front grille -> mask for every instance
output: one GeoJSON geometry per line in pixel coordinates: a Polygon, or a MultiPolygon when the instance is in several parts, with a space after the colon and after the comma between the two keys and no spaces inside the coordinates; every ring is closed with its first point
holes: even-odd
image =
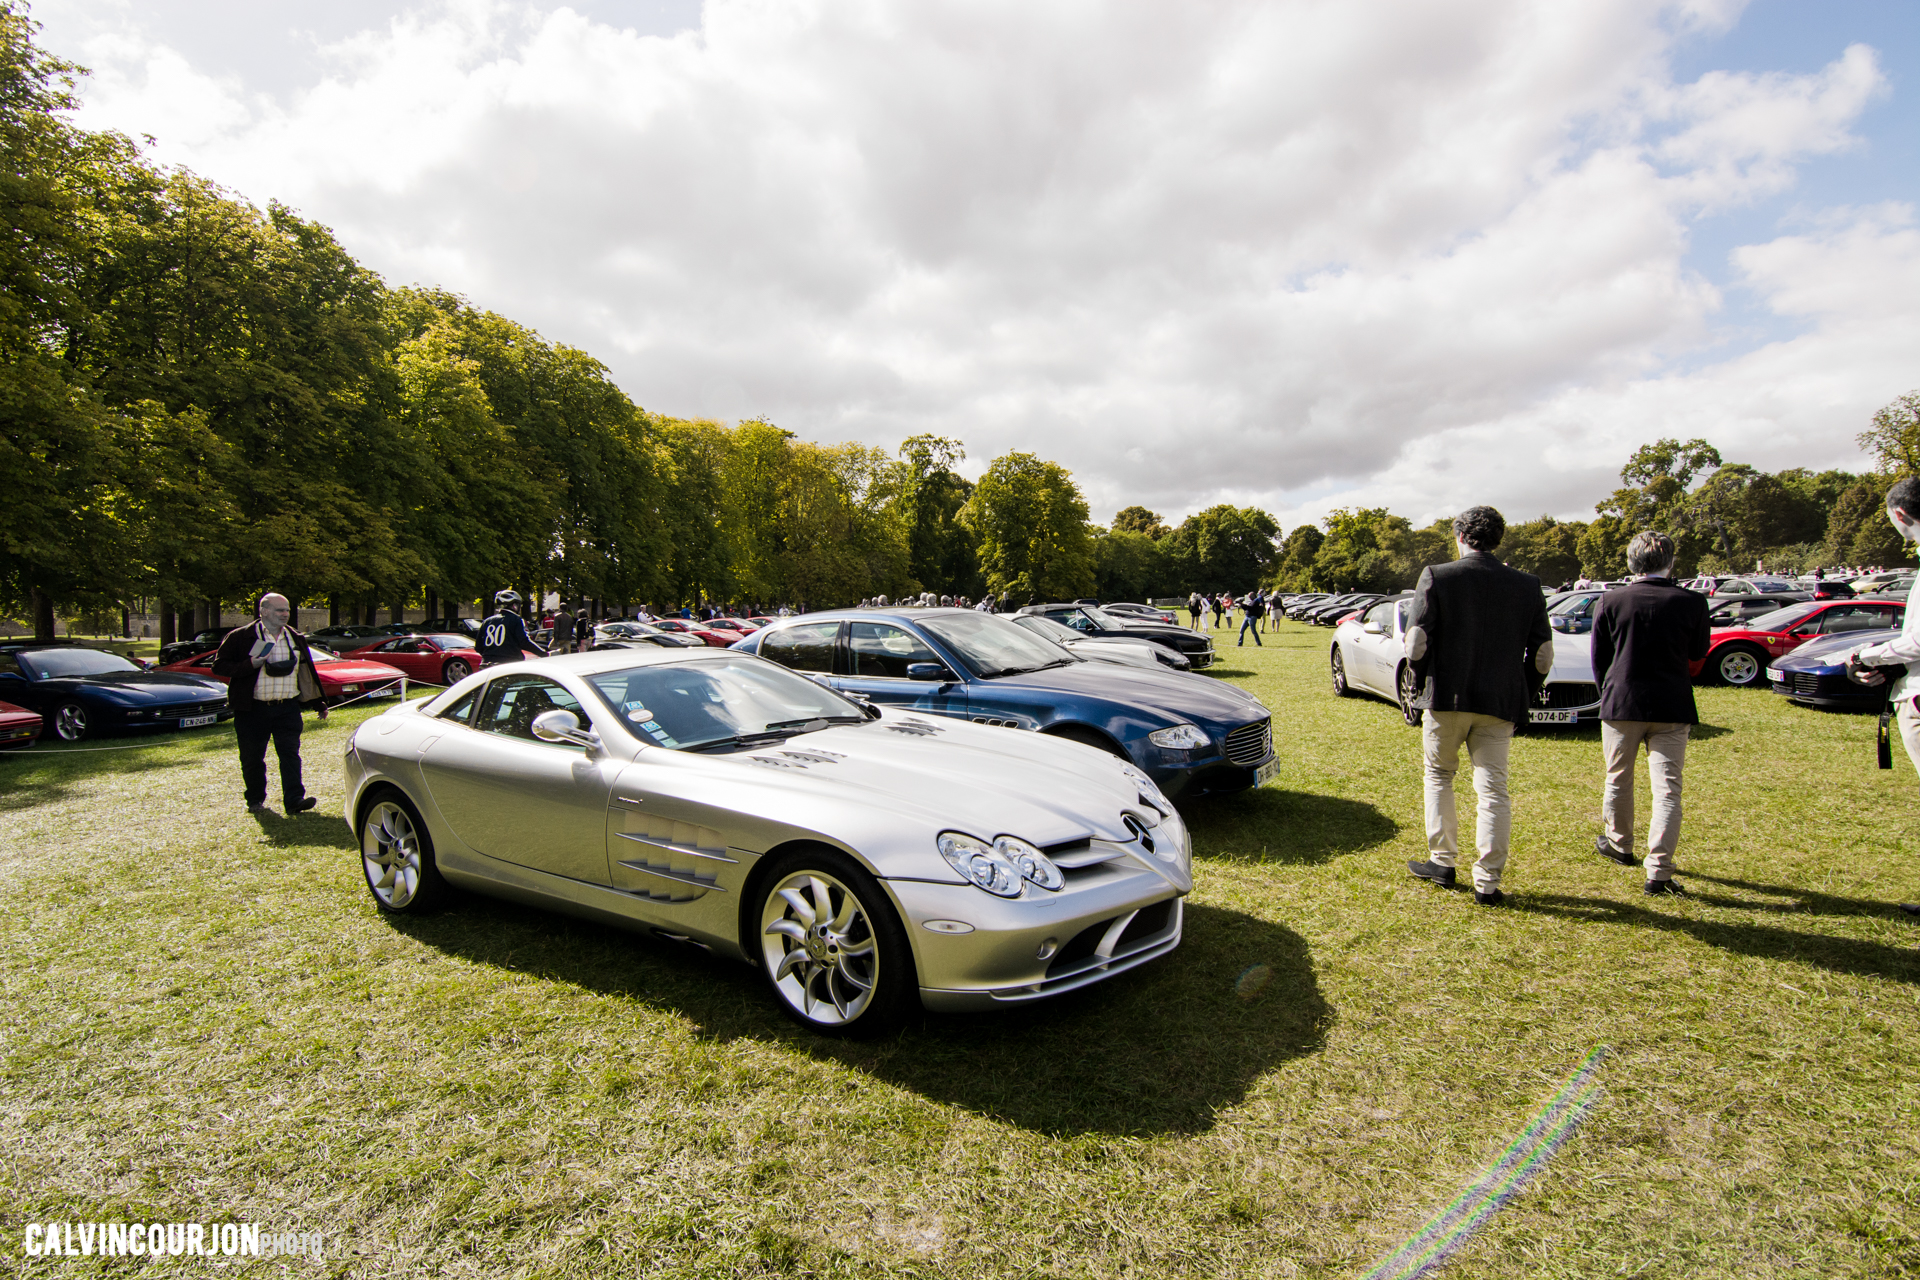
{"type": "Polygon", "coordinates": [[[1818,696],[1820,692],[1820,677],[1812,673],[1796,672],[1792,674],[1792,689],[1795,694],[1806,696],[1818,696]]]}
{"type": "Polygon", "coordinates": [[[1226,736],[1225,747],[1227,758],[1234,764],[1245,766],[1256,766],[1262,763],[1272,754],[1271,737],[1271,720],[1267,718],[1233,730],[1226,736]]]}
{"type": "MultiPolygon", "coordinates": [[[[1125,925],[1107,955],[1117,961],[1172,932],[1179,899],[1167,899],[1139,909],[1125,925]]],[[[1074,936],[1053,958],[1047,970],[1047,977],[1054,978],[1097,965],[1100,959],[1097,953],[1108,931],[1120,917],[1115,917],[1089,926],[1074,936]]]]}
{"type": "Polygon", "coordinates": [[[1585,708],[1599,702],[1599,691],[1596,684],[1590,683],[1558,682],[1545,685],[1536,699],[1536,705],[1548,709],[1570,709],[1585,708]]]}
{"type": "Polygon", "coordinates": [[[227,701],[224,697],[210,701],[167,704],[152,709],[152,717],[160,719],[175,718],[224,713],[227,709],[227,701]]]}

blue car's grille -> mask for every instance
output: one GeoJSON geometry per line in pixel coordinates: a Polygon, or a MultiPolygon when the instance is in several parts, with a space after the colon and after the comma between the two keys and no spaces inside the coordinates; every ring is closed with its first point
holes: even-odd
{"type": "Polygon", "coordinates": [[[1261,764],[1272,754],[1271,737],[1271,722],[1269,717],[1233,730],[1226,736],[1225,749],[1227,757],[1234,764],[1245,766],[1255,766],[1261,764]]]}
{"type": "Polygon", "coordinates": [[[211,700],[166,704],[148,709],[153,718],[160,719],[185,717],[224,713],[227,709],[227,698],[218,698],[211,700]]]}

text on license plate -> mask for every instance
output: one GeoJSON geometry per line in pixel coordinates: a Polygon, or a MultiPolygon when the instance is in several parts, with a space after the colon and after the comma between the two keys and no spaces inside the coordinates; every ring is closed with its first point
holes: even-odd
{"type": "Polygon", "coordinates": [[[1541,724],[1571,724],[1577,722],[1577,711],[1571,710],[1535,710],[1530,713],[1529,718],[1532,723],[1541,724]]]}
{"type": "Polygon", "coordinates": [[[1766,678],[1773,683],[1786,683],[1786,678],[1784,672],[1779,667],[1770,667],[1766,669],[1766,678]]]}
{"type": "Polygon", "coordinates": [[[201,727],[215,723],[218,715],[209,715],[186,717],[182,718],[179,723],[181,728],[201,727]]]}
{"type": "Polygon", "coordinates": [[[1254,784],[1256,787],[1264,785],[1275,777],[1278,772],[1278,760],[1276,756],[1257,767],[1254,784]]]}

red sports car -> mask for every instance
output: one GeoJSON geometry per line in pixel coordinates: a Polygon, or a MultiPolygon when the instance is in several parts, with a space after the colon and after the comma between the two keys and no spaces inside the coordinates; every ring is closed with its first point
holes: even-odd
{"type": "Polygon", "coordinates": [[[485,665],[471,638],[465,635],[446,634],[396,636],[355,650],[351,656],[389,664],[405,672],[410,680],[450,686],[485,665]]]}
{"type": "Polygon", "coordinates": [[[662,618],[651,624],[664,631],[693,635],[711,647],[729,647],[744,638],[745,633],[724,629],[717,629],[709,624],[674,618],[662,618]]]}
{"type": "Polygon", "coordinates": [[[1859,599],[1855,600],[1819,600],[1790,604],[1735,626],[1713,628],[1708,656],[1692,668],[1695,677],[1703,675],[1737,687],[1765,685],[1768,666],[1816,636],[1902,627],[1905,602],[1884,600],[1859,599]]]}
{"type": "MultiPolygon", "coordinates": [[[[341,657],[319,645],[309,643],[325,701],[332,703],[359,696],[389,685],[394,685],[393,694],[398,694],[397,683],[405,673],[393,666],[353,656],[341,657]]],[[[162,666],[159,670],[185,673],[217,680],[224,684],[228,678],[212,671],[218,650],[210,650],[197,656],[162,666]]]]}
{"type": "Polygon", "coordinates": [[[705,624],[708,629],[735,632],[736,639],[749,635],[764,626],[749,619],[727,617],[714,619],[705,624]]]}
{"type": "Polygon", "coordinates": [[[0,702],[0,749],[24,746],[38,738],[43,729],[43,719],[38,713],[6,702],[0,702]]]}

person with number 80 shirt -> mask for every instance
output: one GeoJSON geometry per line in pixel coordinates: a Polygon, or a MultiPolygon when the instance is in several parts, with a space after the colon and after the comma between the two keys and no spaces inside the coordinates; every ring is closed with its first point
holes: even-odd
{"type": "Polygon", "coordinates": [[[519,593],[509,590],[497,593],[494,598],[495,612],[482,621],[477,647],[485,663],[489,665],[521,661],[529,653],[544,657],[546,652],[529,637],[519,613],[522,603],[519,593]]]}

